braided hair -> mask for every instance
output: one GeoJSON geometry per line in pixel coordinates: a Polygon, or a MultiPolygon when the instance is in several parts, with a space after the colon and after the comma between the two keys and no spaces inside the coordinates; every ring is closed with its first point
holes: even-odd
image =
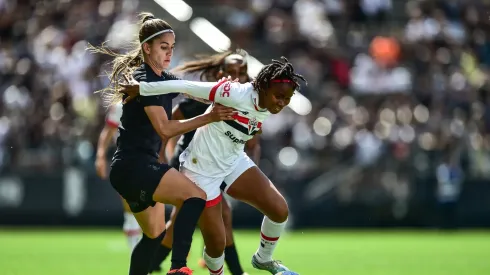
{"type": "Polygon", "coordinates": [[[281,57],[282,61],[276,60],[273,59],[271,64],[265,65],[260,71],[256,77],[252,82],[253,87],[259,92],[265,92],[269,87],[271,80],[290,80],[294,86],[295,91],[300,85],[298,80],[302,80],[306,85],[307,83],[306,79],[301,75],[294,73],[294,68],[292,64],[288,62],[287,58],[281,57]]]}

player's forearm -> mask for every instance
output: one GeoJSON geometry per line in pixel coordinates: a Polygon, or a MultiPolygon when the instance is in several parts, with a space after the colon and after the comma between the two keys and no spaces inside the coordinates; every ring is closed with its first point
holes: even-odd
{"type": "Polygon", "coordinates": [[[106,157],[106,153],[112,139],[115,129],[108,128],[106,125],[101,132],[99,136],[96,154],[96,157],[100,158],[104,158],[106,157]]]}
{"type": "Polygon", "coordinates": [[[210,95],[212,90],[218,84],[213,82],[198,82],[182,80],[168,80],[170,81],[150,82],[140,82],[140,86],[139,90],[141,96],[152,96],[164,94],[175,93],[181,93],[189,95],[193,97],[209,100],[210,95]]]}
{"type": "Polygon", "coordinates": [[[181,135],[177,135],[177,136],[172,137],[168,142],[166,146],[166,155],[170,158],[174,155],[175,151],[175,148],[181,135]]]}
{"type": "Polygon", "coordinates": [[[211,116],[208,114],[202,114],[204,115],[197,116],[193,118],[185,120],[169,120],[161,125],[159,133],[162,139],[167,140],[175,136],[183,134],[194,130],[207,124],[212,122],[211,116]]]}

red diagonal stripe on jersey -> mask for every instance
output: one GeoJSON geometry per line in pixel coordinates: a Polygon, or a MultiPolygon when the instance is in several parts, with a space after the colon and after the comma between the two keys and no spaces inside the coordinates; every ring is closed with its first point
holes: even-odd
{"type": "MultiPolygon", "coordinates": [[[[250,119],[247,118],[239,115],[237,114],[236,114],[232,116],[234,117],[233,118],[239,122],[245,124],[249,125],[248,124],[250,120],[250,119]]],[[[261,128],[262,124],[263,123],[259,122],[257,124],[257,128],[261,128]]]]}
{"type": "Polygon", "coordinates": [[[209,96],[209,100],[213,102],[214,102],[216,93],[219,87],[223,84],[229,80],[226,79],[224,80],[223,80],[217,83],[211,90],[209,96]]]}

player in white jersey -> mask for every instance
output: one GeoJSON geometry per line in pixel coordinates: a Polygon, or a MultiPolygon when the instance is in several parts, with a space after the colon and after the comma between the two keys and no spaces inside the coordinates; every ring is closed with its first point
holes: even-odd
{"type": "Polygon", "coordinates": [[[283,57],[283,62],[274,60],[271,64],[264,66],[252,82],[244,84],[223,80],[217,83],[179,80],[149,83],[132,81],[128,84],[122,84],[121,92],[129,95],[125,103],[139,95],[148,96],[177,92],[204,99],[234,108],[240,112],[234,116],[234,121],[212,123],[199,128],[189,146],[180,157],[182,172],[206,192],[208,203],[200,218],[199,224],[206,246],[203,256],[211,275],[223,274],[225,238],[225,231],[221,214],[221,188],[232,197],[253,206],[265,214],[261,228],[261,240],[257,251],[252,258],[252,264],[255,268],[268,271],[272,274],[289,270],[285,265],[271,258],[278,240],[285,227],[289,212],[286,201],[270,181],[244,152],[244,144],[260,131],[264,120],[271,114],[277,114],[288,104],[295,91],[299,86],[298,80],[305,80],[302,76],[295,73],[292,65],[283,57]]]}
{"type": "MultiPolygon", "coordinates": [[[[233,79],[239,79],[239,82],[245,83],[250,81],[246,56],[246,52],[242,50],[228,51],[209,56],[201,56],[199,59],[186,62],[171,71],[177,75],[183,76],[185,80],[208,81],[215,81],[225,76],[229,76],[233,79]]],[[[247,275],[242,268],[234,239],[232,227],[232,219],[231,202],[227,200],[230,196],[224,195],[225,200],[221,205],[222,215],[226,234],[225,257],[225,262],[231,275],[247,275]]],[[[181,120],[204,114],[210,105],[199,101],[188,98],[184,98],[172,109],[172,119],[181,120]]],[[[160,270],[163,262],[171,252],[173,235],[173,226],[178,208],[172,210],[171,218],[167,223],[165,236],[162,241],[162,245],[156,253],[153,260],[152,273],[160,270]]],[[[167,144],[167,153],[169,153],[169,159],[168,164],[176,169],[180,167],[179,157],[184,150],[188,147],[196,131],[192,131],[184,134],[179,138],[179,136],[171,138],[167,144]]],[[[254,162],[258,164],[260,157],[260,150],[259,135],[257,135],[247,142],[244,149],[254,162]]],[[[200,258],[198,263],[200,267],[207,269],[204,259],[200,258]]],[[[159,155],[165,154],[165,150],[162,150],[159,155]]]]}
{"type": "MultiPolygon", "coordinates": [[[[109,107],[106,117],[105,124],[99,136],[96,154],[95,166],[97,175],[102,179],[107,179],[108,175],[108,162],[106,154],[109,146],[114,140],[116,136],[118,128],[120,124],[120,120],[122,113],[122,102],[109,107]]],[[[124,214],[123,232],[126,235],[130,251],[132,251],[141,237],[141,229],[130,209],[129,206],[125,200],[121,198],[123,204],[124,214]]]]}

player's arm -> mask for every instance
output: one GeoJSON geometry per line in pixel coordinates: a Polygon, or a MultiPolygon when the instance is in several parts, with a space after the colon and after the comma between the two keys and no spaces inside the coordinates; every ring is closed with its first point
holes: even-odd
{"type": "MultiPolygon", "coordinates": [[[[241,84],[237,82],[231,82],[225,79],[218,82],[201,82],[182,80],[175,80],[155,82],[139,82],[139,94],[142,96],[151,96],[172,93],[182,93],[195,98],[199,98],[218,103],[230,107],[234,107],[238,104],[236,95],[240,93],[241,84]]],[[[122,92],[130,94],[130,95],[135,93],[135,88],[137,88],[135,84],[129,85],[121,85],[123,88],[122,92]],[[129,87],[132,93],[127,92],[129,87]]]]}
{"type": "Polygon", "coordinates": [[[108,148],[111,143],[114,136],[117,130],[117,127],[111,126],[113,125],[106,124],[102,130],[99,136],[98,141],[96,155],[97,158],[106,158],[106,153],[108,148]]]}
{"type": "Polygon", "coordinates": [[[173,137],[196,129],[209,123],[225,120],[233,120],[234,109],[222,106],[223,105],[215,105],[211,111],[202,115],[197,116],[193,118],[184,120],[168,120],[168,116],[163,107],[159,106],[146,106],[144,109],[150,120],[155,130],[164,141],[168,140],[173,137]]]}
{"type": "Polygon", "coordinates": [[[260,165],[259,164],[261,153],[261,148],[260,144],[259,135],[255,135],[252,139],[248,140],[245,145],[245,151],[250,158],[254,161],[256,165],[260,165]]]}
{"type": "Polygon", "coordinates": [[[96,153],[96,159],[95,164],[96,172],[99,177],[103,179],[107,179],[107,162],[106,153],[108,148],[112,141],[112,139],[115,134],[118,128],[109,123],[106,123],[99,136],[98,141],[96,153]]]}

